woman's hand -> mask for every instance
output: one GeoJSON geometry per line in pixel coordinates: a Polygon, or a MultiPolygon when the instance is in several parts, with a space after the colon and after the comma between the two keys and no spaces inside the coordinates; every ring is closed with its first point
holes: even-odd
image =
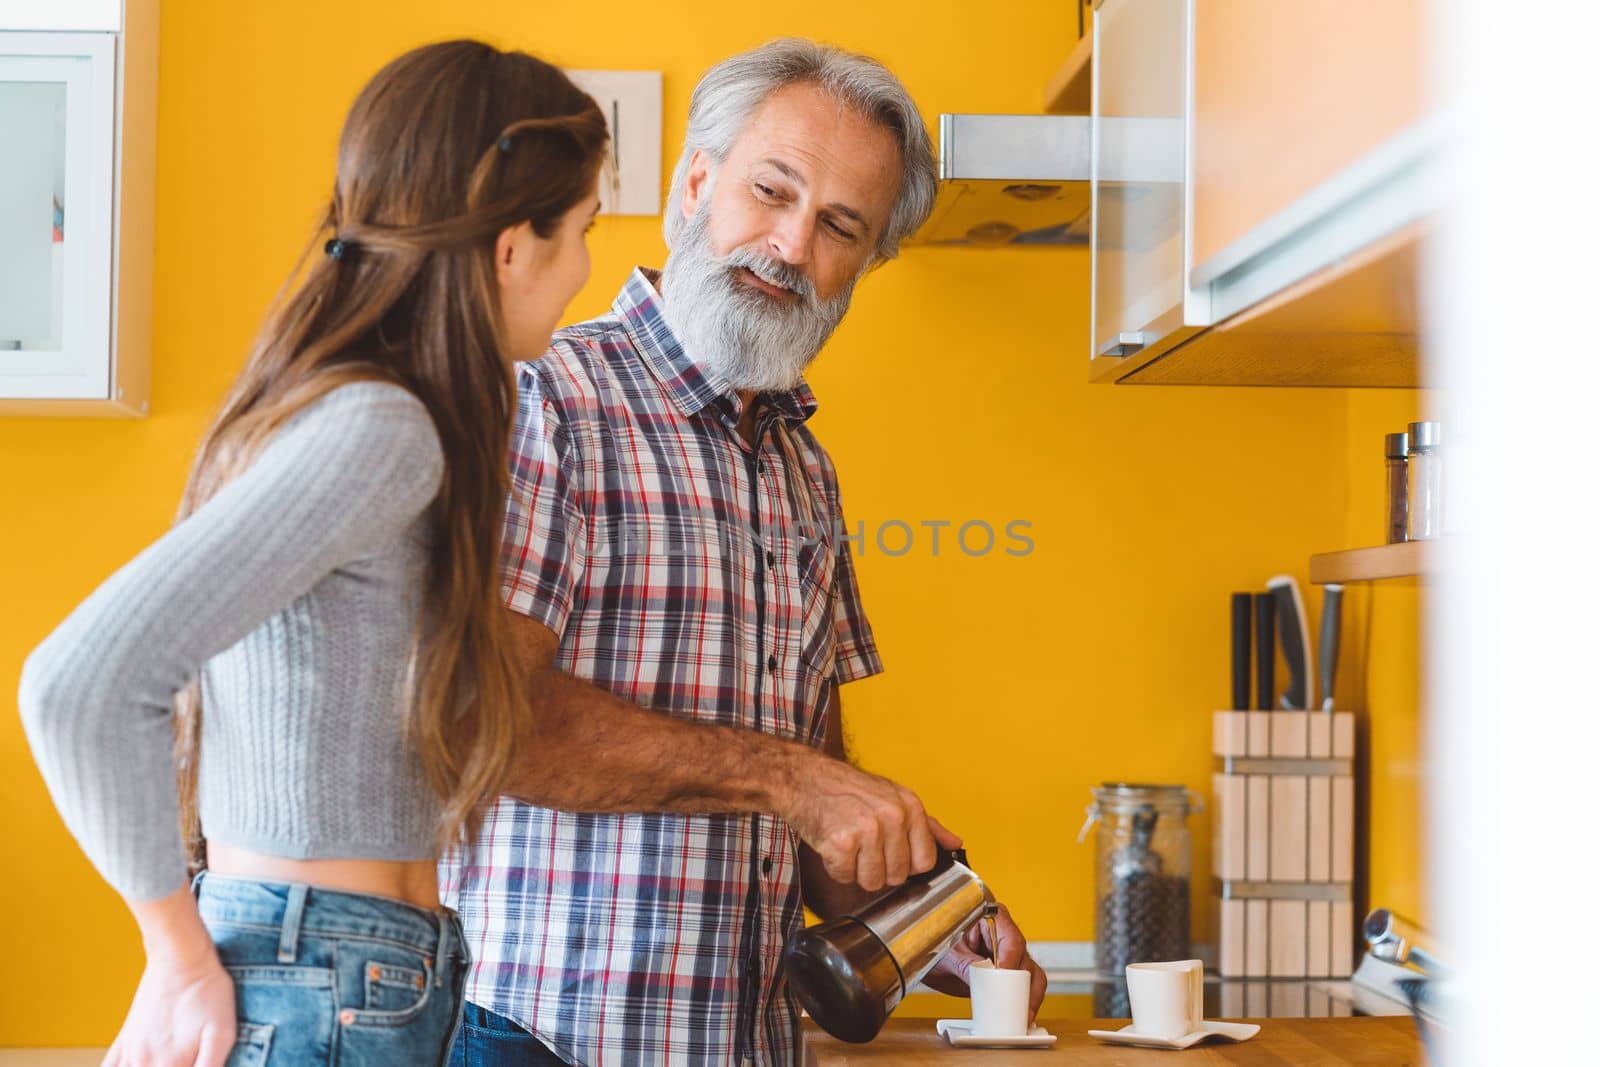
{"type": "Polygon", "coordinates": [[[131,906],[144,936],[147,964],[128,1014],[102,1067],[222,1067],[233,1047],[236,1028],[236,1005],[233,981],[221,963],[209,935],[199,917],[193,896],[183,889],[157,901],[135,903],[131,906]]]}

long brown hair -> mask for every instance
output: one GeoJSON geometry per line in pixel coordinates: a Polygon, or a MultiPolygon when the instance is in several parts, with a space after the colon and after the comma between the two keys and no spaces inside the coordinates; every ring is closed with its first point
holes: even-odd
{"type": "MultiPolygon", "coordinates": [[[[519,691],[499,591],[499,554],[507,488],[506,457],[516,393],[504,349],[493,255],[498,233],[527,221],[543,237],[594,189],[606,148],[605,122],[595,103],[556,68],[528,55],[462,39],[418,48],[388,63],[359,94],[342,130],[333,195],[322,224],[276,302],[244,367],[199,448],[179,515],[188,516],[247,466],[287,419],[330,390],[357,380],[389,381],[410,390],[429,409],[447,465],[428,517],[432,528],[424,610],[418,628],[405,727],[431,786],[445,802],[439,845],[470,835],[482,807],[497,793],[511,764],[519,691]]],[[[179,701],[176,742],[183,828],[194,858],[202,847],[196,800],[200,711],[197,683],[179,701]]]]}

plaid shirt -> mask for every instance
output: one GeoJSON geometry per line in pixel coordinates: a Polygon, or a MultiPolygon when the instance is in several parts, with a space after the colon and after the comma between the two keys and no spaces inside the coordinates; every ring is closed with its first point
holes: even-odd
{"type": "MultiPolygon", "coordinates": [[[[859,599],[830,459],[804,424],[817,407],[808,387],[758,396],[757,448],[737,434],[740,399],[692,361],[668,329],[651,274],[638,269],[626,280],[610,314],[560,332],[544,360],[520,366],[519,411],[511,447],[512,487],[505,536],[506,601],[559,635],[558,667],[634,703],[687,720],[738,726],[821,745],[831,687],[882,670],[859,599]]],[[[440,864],[445,901],[460,911],[473,957],[468,998],[529,1028],[564,1059],[581,1064],[787,1064],[795,1060],[797,1009],[778,976],[783,943],[803,919],[795,834],[774,815],[580,814],[543,809],[502,797],[490,812],[477,847],[440,864]]]]}

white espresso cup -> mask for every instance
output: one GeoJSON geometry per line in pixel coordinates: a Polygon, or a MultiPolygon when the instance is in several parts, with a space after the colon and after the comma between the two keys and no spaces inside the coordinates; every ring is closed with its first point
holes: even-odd
{"type": "Polygon", "coordinates": [[[1025,970],[995,968],[989,960],[972,963],[968,972],[972,1017],[971,1035],[978,1037],[1020,1037],[1029,1034],[1030,973],[1025,970]]]}
{"type": "Polygon", "coordinates": [[[1197,1030],[1203,1018],[1203,964],[1200,960],[1131,964],[1125,968],[1134,1033],[1166,1039],[1177,1039],[1197,1030]]]}

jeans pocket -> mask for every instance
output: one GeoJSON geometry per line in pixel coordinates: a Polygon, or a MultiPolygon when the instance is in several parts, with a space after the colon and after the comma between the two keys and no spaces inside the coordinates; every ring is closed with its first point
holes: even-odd
{"type": "Polygon", "coordinates": [[[365,970],[365,994],[363,1010],[370,1012],[400,1012],[415,1007],[426,993],[427,977],[425,971],[371,960],[365,970]]]}
{"type": "Polygon", "coordinates": [[[270,1050],[272,1038],[275,1027],[270,1024],[255,1024],[241,1021],[237,1024],[236,1041],[225,1063],[225,1067],[265,1067],[270,1050]]]}
{"type": "Polygon", "coordinates": [[[431,963],[417,956],[395,950],[384,959],[380,952],[366,959],[362,967],[364,990],[361,1009],[340,1013],[344,1026],[396,1026],[406,1024],[425,1012],[430,1002],[434,983],[431,963]]]}
{"type": "Polygon", "coordinates": [[[463,1024],[478,1031],[498,1036],[515,1037],[532,1037],[531,1032],[508,1018],[468,1001],[464,1004],[463,1024]]]}
{"type": "Polygon", "coordinates": [[[261,1067],[266,1064],[308,1064],[329,1062],[334,1046],[336,976],[332,969],[287,965],[245,965],[226,968],[234,981],[239,1025],[234,1054],[241,1057],[228,1063],[261,1067]],[[246,1033],[264,1029],[259,1055],[246,1042],[246,1033]]]}

